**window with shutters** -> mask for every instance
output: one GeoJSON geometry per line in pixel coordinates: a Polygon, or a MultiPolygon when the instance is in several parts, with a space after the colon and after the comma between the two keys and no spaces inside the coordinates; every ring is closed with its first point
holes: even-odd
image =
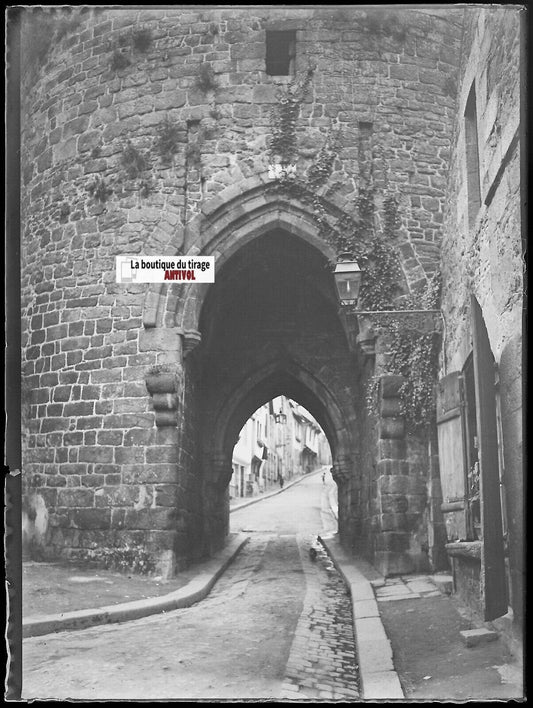
{"type": "Polygon", "coordinates": [[[470,354],[461,372],[454,372],[439,382],[438,415],[439,450],[443,499],[442,509],[447,517],[448,540],[482,541],[480,465],[478,450],[478,439],[473,354],[470,354]]]}
{"type": "Polygon", "coordinates": [[[467,416],[464,378],[462,372],[454,372],[439,380],[437,402],[437,420],[440,474],[443,499],[442,508],[445,520],[448,541],[457,541],[472,540],[471,525],[469,518],[469,506],[468,463],[471,452],[468,443],[467,416]]]}
{"type": "Polygon", "coordinates": [[[505,510],[503,489],[502,440],[498,422],[498,392],[495,377],[496,367],[481,309],[473,295],[471,300],[473,351],[461,372],[454,372],[439,380],[437,402],[437,418],[440,473],[443,499],[442,508],[445,519],[449,544],[446,548],[456,556],[463,554],[471,558],[476,546],[481,565],[481,590],[484,607],[484,620],[489,621],[506,613],[508,593],[504,549],[505,510]]]}

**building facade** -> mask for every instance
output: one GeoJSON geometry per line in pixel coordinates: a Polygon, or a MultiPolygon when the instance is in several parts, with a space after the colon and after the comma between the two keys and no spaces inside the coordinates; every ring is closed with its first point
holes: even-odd
{"type": "MultiPolygon", "coordinates": [[[[339,493],[339,534],[346,548],[365,554],[384,575],[453,567],[457,592],[488,617],[514,612],[514,626],[520,627],[522,595],[521,329],[523,278],[520,201],[520,9],[484,6],[406,9],[252,6],[239,8],[27,10],[22,27],[21,156],[24,479],[25,545],[38,557],[98,558],[99,548],[141,547],[161,573],[170,574],[221,547],[228,532],[230,484],[241,494],[240,466],[236,483],[233,452],[244,424],[264,402],[284,395],[307,409],[326,434],[339,493]],[[215,255],[215,284],[119,284],[114,276],[116,255],[215,255]],[[360,259],[365,271],[358,314],[340,309],[333,276],[334,263],[347,250],[360,259]],[[442,311],[410,345],[420,365],[400,364],[408,327],[399,314],[388,324],[372,313],[410,309],[432,313],[442,311]],[[442,272],[442,302],[430,299],[435,275],[442,272]],[[426,402],[438,383],[436,420],[426,402]]],[[[304,470],[319,450],[312,436],[301,439],[304,470]]]]}
{"type": "Polygon", "coordinates": [[[315,470],[329,461],[327,440],[319,426],[309,413],[295,402],[280,396],[259,408],[246,422],[241,430],[233,451],[232,464],[233,472],[229,487],[230,499],[253,496],[273,489],[297,477],[315,470]]]}
{"type": "Polygon", "coordinates": [[[447,190],[449,206],[445,214],[441,261],[443,277],[442,308],[446,321],[439,386],[438,421],[443,505],[447,536],[446,550],[452,566],[456,590],[466,602],[489,620],[505,615],[515,628],[522,626],[524,555],[523,532],[522,342],[524,254],[521,225],[522,213],[520,126],[521,122],[521,10],[501,7],[465,12],[463,54],[458,81],[457,113],[447,190]]]}

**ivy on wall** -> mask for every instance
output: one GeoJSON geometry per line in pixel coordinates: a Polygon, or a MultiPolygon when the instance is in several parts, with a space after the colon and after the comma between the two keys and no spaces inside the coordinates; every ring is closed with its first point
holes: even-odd
{"type": "Polygon", "coordinates": [[[104,178],[97,177],[87,186],[87,190],[91,196],[96,201],[104,204],[113,193],[113,189],[108,186],[104,178]]]}
{"type": "Polygon", "coordinates": [[[399,280],[401,276],[401,270],[396,252],[385,240],[382,235],[376,235],[372,240],[364,257],[360,259],[364,266],[364,276],[361,287],[359,301],[361,309],[376,310],[386,310],[393,307],[395,298],[399,291],[399,280]]]}
{"type": "MultiPolygon", "coordinates": [[[[438,278],[430,279],[424,292],[405,295],[401,289],[402,272],[395,242],[401,223],[396,196],[387,192],[383,197],[380,219],[377,218],[376,196],[371,179],[361,180],[352,209],[336,219],[332,216],[322,195],[322,191],[333,171],[342,139],[340,131],[331,131],[305,174],[299,175],[294,162],[297,155],[297,124],[301,104],[309,90],[313,72],[309,69],[303,81],[294,80],[280,97],[271,115],[272,138],[269,145],[270,175],[277,189],[309,205],[321,237],[331,244],[338,256],[348,254],[358,262],[364,273],[358,304],[359,309],[373,311],[395,310],[401,294],[403,310],[437,309],[440,291],[438,278]]],[[[404,317],[387,316],[386,328],[389,335],[389,353],[386,373],[401,375],[404,379],[400,392],[400,406],[408,427],[418,428],[432,421],[434,416],[434,384],[437,372],[438,338],[435,331],[425,332],[404,317]]],[[[373,380],[368,393],[367,403],[373,414],[377,414],[376,380],[373,380]]]]}
{"type": "Polygon", "coordinates": [[[126,49],[119,47],[114,50],[111,57],[111,64],[110,64],[112,71],[117,72],[125,69],[132,64],[126,49]]]}
{"type": "Polygon", "coordinates": [[[126,174],[129,179],[136,179],[144,172],[149,169],[150,165],[146,157],[128,140],[127,143],[121,155],[121,164],[126,174]]]}
{"type": "Polygon", "coordinates": [[[111,45],[112,49],[111,62],[110,66],[113,71],[117,72],[125,69],[133,63],[135,53],[146,54],[150,48],[153,42],[151,30],[147,27],[137,27],[129,32],[119,35],[117,42],[111,45]]]}
{"type": "MultiPolygon", "coordinates": [[[[440,273],[436,273],[428,280],[424,289],[419,293],[411,294],[403,298],[404,315],[384,315],[379,324],[388,335],[387,347],[388,351],[386,362],[381,375],[400,375],[404,379],[399,389],[400,411],[405,420],[408,431],[413,432],[427,427],[435,422],[435,383],[438,372],[439,336],[437,331],[424,320],[424,315],[418,315],[417,310],[438,310],[440,300],[441,278],[440,273]]],[[[374,376],[369,381],[366,393],[366,406],[375,415],[379,415],[379,399],[378,395],[380,376],[374,376]]]]}
{"type": "Polygon", "coordinates": [[[195,84],[198,89],[204,93],[216,90],[218,85],[213,67],[209,63],[205,62],[200,64],[195,79],[195,84]]]}
{"type": "Polygon", "coordinates": [[[164,164],[170,164],[179,147],[180,133],[178,125],[170,120],[167,116],[158,126],[157,131],[156,150],[164,164]]]}
{"type": "Polygon", "coordinates": [[[374,190],[371,185],[359,185],[359,191],[350,213],[346,212],[340,217],[333,218],[321,193],[332,173],[342,139],[341,131],[330,130],[321,148],[304,175],[299,176],[293,163],[296,156],[297,142],[296,126],[301,104],[308,92],[313,73],[309,69],[301,84],[295,80],[279,98],[278,105],[272,112],[272,138],[269,145],[270,175],[278,189],[310,206],[320,236],[333,247],[337,255],[350,254],[365,270],[365,277],[360,297],[360,304],[367,309],[390,309],[398,292],[401,273],[398,257],[393,241],[400,223],[396,202],[393,196],[388,195],[384,202],[381,231],[376,230],[376,211],[374,190]]]}
{"type": "Polygon", "coordinates": [[[291,164],[296,156],[297,140],[296,129],[301,105],[308,93],[314,71],[314,67],[309,67],[303,80],[299,80],[296,76],[289,84],[286,91],[282,92],[278,97],[278,103],[273,108],[270,115],[272,135],[269,145],[269,153],[271,165],[277,162],[283,166],[291,164]]]}
{"type": "MultiPolygon", "coordinates": [[[[436,331],[422,332],[408,322],[396,318],[392,323],[390,329],[391,334],[389,366],[390,373],[401,375],[405,379],[399,390],[401,411],[409,427],[413,429],[423,428],[435,421],[435,383],[438,371],[439,336],[436,331]]],[[[429,281],[421,295],[411,295],[405,309],[439,309],[441,282],[440,273],[436,273],[429,281]]]]}

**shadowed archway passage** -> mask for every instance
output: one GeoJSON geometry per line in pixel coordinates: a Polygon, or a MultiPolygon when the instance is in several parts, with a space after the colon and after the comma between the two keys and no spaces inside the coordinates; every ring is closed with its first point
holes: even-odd
{"type": "MultiPolygon", "coordinates": [[[[280,229],[275,229],[242,246],[217,272],[216,281],[205,298],[199,324],[202,341],[189,359],[191,368],[195,369],[200,401],[198,449],[201,461],[201,497],[204,541],[209,552],[222,545],[228,530],[228,501],[227,488],[231,475],[231,454],[239,432],[247,418],[262,404],[279,395],[291,397],[307,408],[323,428],[331,448],[333,460],[338,469],[357,456],[357,417],[353,402],[362,395],[357,389],[357,370],[338,313],[338,307],[330,265],[325,255],[302,239],[280,229]]],[[[351,500],[357,498],[358,479],[351,471],[337,478],[340,490],[339,529],[344,541],[352,541],[356,531],[357,518],[351,500]]]]}

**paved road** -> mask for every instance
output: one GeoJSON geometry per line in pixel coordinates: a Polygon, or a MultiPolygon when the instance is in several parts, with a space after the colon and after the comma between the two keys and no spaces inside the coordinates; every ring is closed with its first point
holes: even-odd
{"type": "Polygon", "coordinates": [[[350,603],[342,582],[324,552],[319,549],[315,561],[308,553],[318,534],[335,526],[325,503],[327,487],[318,473],[278,495],[232,513],[232,530],[248,530],[251,540],[205,600],[192,607],[127,623],[27,639],[24,644],[24,698],[90,699],[302,699],[309,698],[354,700],[358,694],[350,603]]]}

